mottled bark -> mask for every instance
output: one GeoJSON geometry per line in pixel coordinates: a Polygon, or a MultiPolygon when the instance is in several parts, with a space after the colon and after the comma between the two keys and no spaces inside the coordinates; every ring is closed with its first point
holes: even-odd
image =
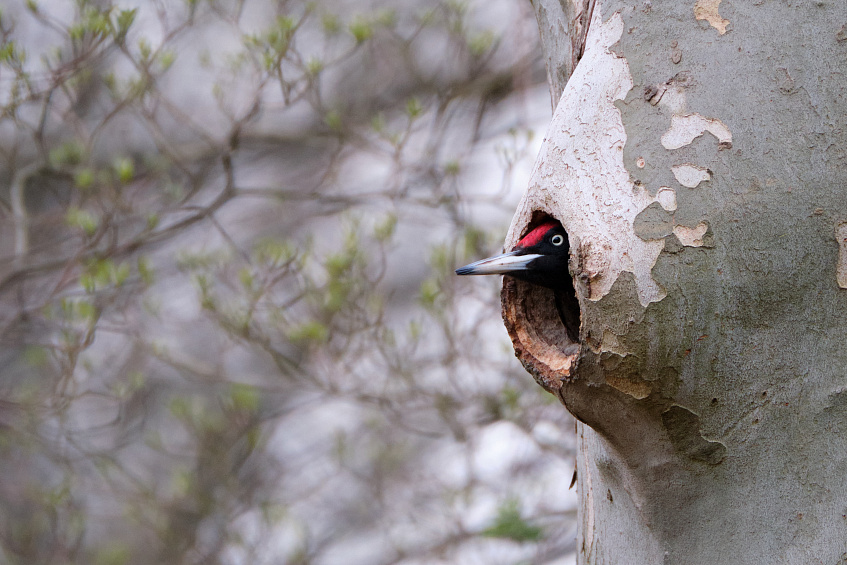
{"type": "Polygon", "coordinates": [[[568,21],[568,4],[552,19],[549,4],[535,1],[554,97],[563,76],[570,72],[527,191],[505,243],[508,250],[532,224],[549,215],[561,220],[572,243],[571,269],[582,311],[580,342],[573,343],[559,323],[550,292],[505,277],[502,312],[517,353],[527,369],[579,419],[580,564],[833,564],[847,562],[847,221],[847,3],[836,1],[723,3],[719,0],[633,2],[596,0],[581,59],[566,47],[579,39],[555,21],[568,21]]]}

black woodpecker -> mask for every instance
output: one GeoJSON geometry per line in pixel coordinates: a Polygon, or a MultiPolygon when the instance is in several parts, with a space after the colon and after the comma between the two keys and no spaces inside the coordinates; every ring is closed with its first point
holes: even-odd
{"type": "Polygon", "coordinates": [[[478,261],[455,270],[457,275],[480,275],[501,274],[511,276],[529,283],[553,289],[557,309],[569,337],[574,342],[578,342],[580,321],[579,306],[568,267],[570,245],[566,231],[558,221],[548,220],[533,229],[519,241],[513,251],[478,261]]]}

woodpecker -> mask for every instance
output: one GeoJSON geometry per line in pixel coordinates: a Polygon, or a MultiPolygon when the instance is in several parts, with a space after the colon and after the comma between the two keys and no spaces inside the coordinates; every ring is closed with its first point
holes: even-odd
{"type": "Polygon", "coordinates": [[[513,251],[481,260],[455,270],[457,275],[479,275],[502,274],[553,290],[558,313],[570,339],[574,342],[578,342],[580,320],[578,302],[576,298],[573,282],[568,270],[569,252],[569,240],[566,232],[560,223],[554,220],[547,220],[533,229],[520,240],[513,251]]]}

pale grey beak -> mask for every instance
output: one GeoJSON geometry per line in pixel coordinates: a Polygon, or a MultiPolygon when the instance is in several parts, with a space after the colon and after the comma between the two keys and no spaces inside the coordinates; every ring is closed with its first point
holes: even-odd
{"type": "Polygon", "coordinates": [[[537,258],[542,257],[540,254],[527,254],[519,255],[519,251],[515,251],[484,259],[467,265],[455,270],[457,275],[476,275],[507,274],[511,272],[528,270],[528,265],[537,258]]]}

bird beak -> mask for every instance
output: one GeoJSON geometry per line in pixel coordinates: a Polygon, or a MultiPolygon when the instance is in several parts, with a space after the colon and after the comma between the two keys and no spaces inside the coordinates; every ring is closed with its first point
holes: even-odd
{"type": "Polygon", "coordinates": [[[507,274],[517,271],[524,271],[529,269],[528,265],[537,258],[542,257],[540,254],[519,254],[521,251],[514,251],[485,259],[467,265],[455,270],[457,275],[476,275],[507,274]]]}

